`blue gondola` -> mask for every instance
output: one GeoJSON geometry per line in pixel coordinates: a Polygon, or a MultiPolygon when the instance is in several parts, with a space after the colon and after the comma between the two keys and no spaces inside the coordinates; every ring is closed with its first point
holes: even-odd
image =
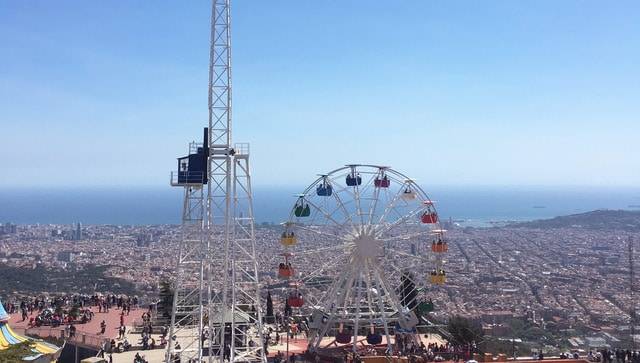
{"type": "Polygon", "coordinates": [[[366,340],[368,344],[375,345],[381,344],[382,340],[382,335],[378,333],[371,333],[367,335],[366,340]]]}
{"type": "Polygon", "coordinates": [[[346,185],[349,186],[354,186],[361,185],[362,181],[361,176],[358,174],[348,174],[346,178],[346,185]]]}
{"type": "Polygon", "coordinates": [[[318,196],[331,196],[332,194],[332,189],[333,189],[331,185],[330,185],[321,184],[317,186],[316,191],[318,196]]]}
{"type": "Polygon", "coordinates": [[[335,341],[340,344],[348,344],[352,342],[352,338],[353,338],[352,334],[350,332],[345,330],[346,331],[341,331],[337,333],[335,337],[335,341]]]}

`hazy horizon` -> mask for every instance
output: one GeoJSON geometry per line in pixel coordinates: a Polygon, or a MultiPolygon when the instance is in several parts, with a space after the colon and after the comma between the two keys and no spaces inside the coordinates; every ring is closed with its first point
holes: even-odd
{"type": "MultiPolygon", "coordinates": [[[[46,188],[42,189],[25,187],[17,189],[0,188],[0,222],[69,224],[78,221],[91,224],[179,224],[182,205],[182,188],[147,188],[141,187],[117,188],[46,188]]],[[[423,188],[434,202],[441,218],[463,219],[479,224],[491,221],[544,219],[562,215],[579,213],[599,209],[615,209],[640,210],[631,206],[640,204],[640,187],[634,188],[529,188],[432,186],[423,188]]],[[[296,199],[295,195],[305,188],[255,186],[254,191],[254,210],[256,221],[278,223],[285,221],[296,199]]]]}

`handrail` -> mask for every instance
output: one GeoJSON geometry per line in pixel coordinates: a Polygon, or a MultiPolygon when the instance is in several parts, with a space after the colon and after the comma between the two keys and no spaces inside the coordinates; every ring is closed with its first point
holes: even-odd
{"type": "Polygon", "coordinates": [[[64,327],[34,327],[32,328],[25,329],[24,334],[26,335],[37,336],[42,338],[47,337],[53,337],[67,340],[69,342],[75,343],[97,348],[102,348],[103,343],[111,341],[106,337],[88,333],[78,332],[72,337],[65,333],[64,327]]]}
{"type": "Polygon", "coordinates": [[[174,186],[193,185],[199,185],[204,184],[205,172],[201,171],[171,171],[170,176],[170,185],[174,186]]]}

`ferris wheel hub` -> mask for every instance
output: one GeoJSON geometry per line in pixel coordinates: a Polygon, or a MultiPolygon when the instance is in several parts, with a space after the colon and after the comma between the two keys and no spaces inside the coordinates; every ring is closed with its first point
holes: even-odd
{"type": "Polygon", "coordinates": [[[360,258],[371,258],[380,257],[384,254],[383,247],[383,241],[376,238],[375,233],[371,230],[362,230],[354,236],[353,241],[356,247],[354,251],[355,255],[360,258]]]}

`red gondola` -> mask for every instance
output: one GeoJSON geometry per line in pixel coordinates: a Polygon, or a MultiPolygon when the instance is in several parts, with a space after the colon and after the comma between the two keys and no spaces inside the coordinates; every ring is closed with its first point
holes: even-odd
{"type": "Polygon", "coordinates": [[[288,298],[288,302],[289,306],[295,308],[299,308],[303,306],[304,302],[303,298],[301,294],[292,293],[288,298]]]}
{"type": "Polygon", "coordinates": [[[278,276],[282,278],[289,278],[293,276],[295,272],[290,263],[289,264],[281,263],[278,270],[278,276]]]}
{"type": "Polygon", "coordinates": [[[374,186],[377,187],[384,188],[388,188],[390,185],[390,181],[386,175],[382,178],[376,178],[374,181],[374,186]]]}
{"type": "Polygon", "coordinates": [[[438,217],[436,213],[436,212],[425,211],[422,215],[421,218],[422,223],[429,224],[434,224],[438,222],[438,217]]]}

